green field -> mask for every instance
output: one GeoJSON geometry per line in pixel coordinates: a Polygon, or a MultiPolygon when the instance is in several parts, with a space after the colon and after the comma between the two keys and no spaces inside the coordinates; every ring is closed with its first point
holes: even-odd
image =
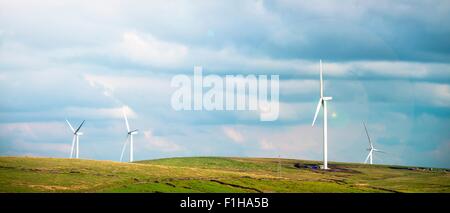
{"type": "Polygon", "coordinates": [[[163,159],[143,161],[132,163],[122,163],[107,161],[48,158],[14,157],[0,157],[0,192],[265,192],[413,192],[450,192],[450,172],[442,169],[425,170],[405,167],[340,163],[331,163],[331,170],[325,171],[306,167],[310,165],[315,165],[319,162],[288,159],[254,158],[196,157],[163,159]]]}

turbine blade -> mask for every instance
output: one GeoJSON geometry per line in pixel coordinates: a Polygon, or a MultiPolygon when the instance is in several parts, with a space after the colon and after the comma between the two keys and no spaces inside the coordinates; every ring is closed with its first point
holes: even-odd
{"type": "Polygon", "coordinates": [[[374,149],[375,152],[379,152],[381,153],[388,154],[386,152],[382,150],[374,149]]]}
{"type": "Polygon", "coordinates": [[[370,156],[371,158],[373,154],[373,150],[371,150],[368,155],[365,161],[366,164],[367,162],[370,156]]]}
{"type": "Polygon", "coordinates": [[[370,156],[371,152],[370,151],[366,158],[364,162],[364,164],[367,164],[367,162],[370,156]]]}
{"type": "Polygon", "coordinates": [[[130,129],[126,114],[124,110],[123,109],[123,113],[126,125],[127,131],[128,132],[130,132],[130,129]]]}
{"type": "Polygon", "coordinates": [[[319,112],[320,110],[320,108],[322,104],[322,98],[320,98],[317,106],[316,109],[315,115],[312,123],[312,126],[314,126],[316,120],[319,112]]]}
{"type": "Polygon", "coordinates": [[[75,132],[76,134],[78,132],[85,122],[85,120],[83,120],[83,121],[80,125],[75,132]]]}
{"type": "Polygon", "coordinates": [[[74,147],[75,145],[76,135],[73,136],[72,145],[71,147],[70,158],[74,157],[73,156],[74,147]]]}
{"type": "Polygon", "coordinates": [[[68,120],[66,118],[66,121],[73,133],[74,132],[76,131],[74,129],[68,120]]]}
{"type": "Polygon", "coordinates": [[[127,145],[129,136],[127,134],[127,137],[122,149],[120,160],[121,163],[123,158],[123,157],[126,146],[127,145]]]}
{"type": "Polygon", "coordinates": [[[365,122],[363,122],[363,123],[365,130],[369,143],[371,149],[373,149],[373,147],[369,134],[365,124],[365,122]]]}
{"type": "Polygon", "coordinates": [[[320,97],[323,98],[323,73],[322,64],[322,60],[320,60],[320,97]]]}

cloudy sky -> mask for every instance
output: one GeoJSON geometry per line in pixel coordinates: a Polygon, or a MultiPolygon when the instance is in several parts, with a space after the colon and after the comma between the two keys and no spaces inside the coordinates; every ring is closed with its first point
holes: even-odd
{"type": "Polygon", "coordinates": [[[366,156],[367,141],[362,123],[366,122],[375,145],[388,153],[375,156],[374,163],[450,167],[450,5],[448,1],[293,1],[287,0],[273,1],[58,1],[0,1],[0,155],[19,155],[61,157],[69,157],[72,135],[65,122],[66,117],[76,125],[87,119],[80,142],[80,158],[118,160],[126,132],[121,110],[125,108],[129,116],[131,127],[141,130],[135,138],[135,160],[180,156],[214,156],[277,157],[322,160],[321,118],[317,127],[311,127],[319,86],[318,77],[319,59],[324,60],[325,82],[325,94],[334,98],[329,104],[329,161],[362,162],[366,156]],[[280,74],[280,118],[273,122],[261,122],[253,111],[174,111],[169,104],[174,88],[170,88],[170,79],[177,74],[192,74],[195,65],[203,66],[204,74],[280,74]]]}

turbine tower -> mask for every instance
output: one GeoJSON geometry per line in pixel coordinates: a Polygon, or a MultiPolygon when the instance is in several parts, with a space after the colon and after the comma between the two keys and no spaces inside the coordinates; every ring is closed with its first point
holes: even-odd
{"type": "Polygon", "coordinates": [[[325,97],[323,93],[323,79],[322,62],[320,59],[320,98],[317,106],[316,109],[315,115],[312,124],[313,127],[314,125],[321,107],[323,107],[323,169],[328,169],[327,148],[328,137],[327,136],[327,101],[333,100],[332,99],[332,97],[325,97]]]}
{"type": "Polygon", "coordinates": [[[128,143],[128,142],[130,143],[130,147],[129,162],[133,162],[133,135],[137,134],[138,132],[138,130],[136,129],[131,131],[129,126],[128,119],[127,119],[125,111],[123,111],[123,115],[124,117],[127,130],[127,137],[126,141],[123,146],[121,155],[120,160],[122,162],[123,157],[126,146],[128,143]]]}
{"type": "Polygon", "coordinates": [[[85,121],[84,119],[83,121],[76,130],[75,130],[67,119],[66,120],[66,121],[73,133],[72,147],[71,148],[70,158],[73,158],[73,154],[75,150],[75,158],[79,159],[79,136],[82,135],[83,135],[83,133],[79,131],[84,123],[85,121]]]}
{"type": "Polygon", "coordinates": [[[366,150],[370,152],[369,153],[366,158],[364,162],[366,165],[367,163],[368,159],[369,160],[369,164],[373,164],[373,153],[375,152],[386,153],[383,151],[379,150],[374,147],[372,142],[368,133],[368,131],[364,122],[363,123],[368,140],[369,144],[369,148],[366,150]]]}

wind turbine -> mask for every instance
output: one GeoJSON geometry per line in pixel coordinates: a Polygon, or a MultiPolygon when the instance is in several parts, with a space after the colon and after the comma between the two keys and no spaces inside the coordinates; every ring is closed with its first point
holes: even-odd
{"type": "Polygon", "coordinates": [[[366,150],[370,152],[369,153],[366,158],[364,162],[366,164],[368,163],[366,162],[370,159],[369,163],[372,164],[373,164],[373,154],[374,152],[378,152],[385,153],[384,151],[379,150],[375,148],[374,147],[372,142],[368,133],[368,131],[364,122],[363,123],[367,137],[368,137],[369,144],[369,148],[366,150]]]}
{"type": "Polygon", "coordinates": [[[71,151],[70,158],[74,157],[73,156],[74,150],[75,152],[75,158],[79,159],[79,136],[82,135],[83,135],[83,133],[79,131],[83,124],[84,124],[85,120],[83,120],[83,121],[76,130],[75,130],[67,119],[66,120],[66,121],[73,133],[73,137],[71,151]],[[74,149],[75,147],[75,150],[74,149]]]}
{"type": "Polygon", "coordinates": [[[323,169],[328,169],[327,150],[327,139],[328,141],[327,132],[327,101],[333,100],[332,99],[332,97],[324,97],[323,92],[323,79],[322,74],[323,76],[322,66],[322,62],[320,59],[320,98],[317,106],[316,109],[315,115],[312,124],[313,127],[314,125],[321,107],[323,107],[323,169]]]}
{"type": "Polygon", "coordinates": [[[127,130],[127,137],[126,141],[123,146],[120,161],[122,162],[123,157],[126,146],[129,141],[130,143],[130,148],[129,161],[132,162],[133,162],[133,135],[138,134],[138,130],[136,129],[131,131],[129,125],[125,112],[124,110],[123,113],[127,130]]]}

